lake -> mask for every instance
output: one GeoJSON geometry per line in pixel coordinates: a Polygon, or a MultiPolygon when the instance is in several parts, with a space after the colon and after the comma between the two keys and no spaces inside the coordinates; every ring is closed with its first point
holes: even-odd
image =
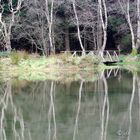
{"type": "Polygon", "coordinates": [[[46,80],[44,81],[34,81],[20,80],[17,78],[8,78],[0,81],[0,140],[139,140],[140,124],[140,76],[138,72],[133,74],[130,72],[125,70],[121,70],[111,71],[107,70],[100,73],[96,79],[91,81],[86,81],[82,78],[78,80],[72,81],[65,80],[57,81],[46,80]]]}

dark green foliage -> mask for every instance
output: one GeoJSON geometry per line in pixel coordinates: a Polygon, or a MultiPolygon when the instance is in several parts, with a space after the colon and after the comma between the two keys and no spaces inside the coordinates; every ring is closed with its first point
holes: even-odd
{"type": "Polygon", "coordinates": [[[24,18],[26,18],[27,12],[27,10],[26,9],[22,9],[21,11],[20,9],[19,16],[20,16],[24,18]]]}
{"type": "Polygon", "coordinates": [[[65,17],[65,9],[64,5],[59,6],[56,10],[57,11],[56,14],[58,17],[63,18],[65,17]]]}
{"type": "Polygon", "coordinates": [[[131,46],[131,36],[132,35],[129,34],[125,35],[121,38],[120,43],[124,46],[131,46]]]}
{"type": "Polygon", "coordinates": [[[9,8],[8,4],[5,4],[4,7],[4,13],[9,13],[10,11],[9,12],[9,8]]]}
{"type": "Polygon", "coordinates": [[[58,25],[58,27],[65,28],[63,27],[68,27],[69,26],[69,22],[67,21],[63,21],[65,22],[60,22],[58,25]]]}
{"type": "Polygon", "coordinates": [[[109,29],[110,27],[112,31],[117,31],[117,28],[121,25],[125,23],[126,23],[125,19],[121,17],[115,16],[111,16],[113,17],[108,17],[109,27],[109,29]]]}
{"type": "MultiPolygon", "coordinates": [[[[4,13],[9,13],[10,11],[10,7],[8,3],[8,1],[4,1],[3,3],[4,9],[4,13]]],[[[12,0],[13,9],[14,8],[17,6],[17,0],[12,0]]]]}
{"type": "Polygon", "coordinates": [[[125,34],[123,35],[122,35],[120,39],[118,41],[120,45],[121,52],[127,54],[125,53],[130,53],[131,51],[132,46],[131,35],[129,34],[125,34]]]}
{"type": "Polygon", "coordinates": [[[13,7],[14,6],[18,5],[17,4],[17,0],[12,0],[13,7]]]}

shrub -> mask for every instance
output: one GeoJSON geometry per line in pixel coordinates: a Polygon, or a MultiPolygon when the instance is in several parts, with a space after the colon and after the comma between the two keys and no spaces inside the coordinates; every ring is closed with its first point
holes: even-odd
{"type": "Polygon", "coordinates": [[[24,59],[25,60],[29,58],[29,57],[28,53],[24,51],[20,52],[13,51],[10,56],[12,63],[13,64],[17,65],[19,62],[20,61],[24,59]]]}
{"type": "Polygon", "coordinates": [[[131,55],[134,56],[136,56],[138,54],[137,49],[132,49],[131,55]]]}

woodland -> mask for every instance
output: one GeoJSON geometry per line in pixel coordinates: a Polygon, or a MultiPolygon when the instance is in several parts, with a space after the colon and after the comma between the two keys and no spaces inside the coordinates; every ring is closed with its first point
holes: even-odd
{"type": "Polygon", "coordinates": [[[83,52],[89,50],[97,50],[99,55],[103,55],[103,50],[118,50],[124,54],[131,53],[137,54],[139,52],[140,44],[140,0],[0,0],[0,50],[10,52],[13,50],[23,50],[31,53],[35,53],[42,54],[46,56],[64,51],[69,51],[80,50],[83,52]]]}

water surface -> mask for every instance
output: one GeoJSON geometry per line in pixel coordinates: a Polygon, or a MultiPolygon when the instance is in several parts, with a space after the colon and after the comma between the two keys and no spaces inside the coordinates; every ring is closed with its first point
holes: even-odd
{"type": "Polygon", "coordinates": [[[0,140],[139,140],[140,124],[140,78],[138,73],[133,74],[127,71],[119,71],[115,73],[115,71],[109,72],[111,71],[105,71],[100,74],[97,80],[90,81],[86,81],[82,78],[77,81],[66,82],[62,81],[52,81],[48,80],[44,81],[29,81],[14,79],[1,80],[0,85],[0,140]]]}

